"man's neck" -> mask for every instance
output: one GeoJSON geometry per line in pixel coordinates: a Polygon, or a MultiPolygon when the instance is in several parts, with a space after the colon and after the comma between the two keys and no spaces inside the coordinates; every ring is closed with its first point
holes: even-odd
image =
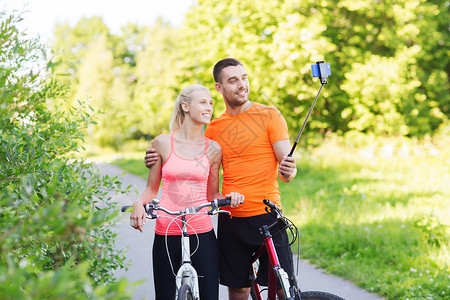
{"type": "Polygon", "coordinates": [[[230,105],[226,104],[226,111],[228,115],[237,115],[243,113],[249,109],[252,106],[253,102],[249,101],[247,101],[242,105],[235,107],[231,107],[230,105]]]}

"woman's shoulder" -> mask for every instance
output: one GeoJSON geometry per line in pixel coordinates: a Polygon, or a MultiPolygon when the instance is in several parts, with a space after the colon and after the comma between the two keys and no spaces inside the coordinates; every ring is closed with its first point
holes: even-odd
{"type": "Polygon", "coordinates": [[[152,143],[151,143],[153,148],[158,149],[158,148],[161,149],[168,147],[166,146],[170,147],[170,134],[160,134],[153,139],[152,143]]]}

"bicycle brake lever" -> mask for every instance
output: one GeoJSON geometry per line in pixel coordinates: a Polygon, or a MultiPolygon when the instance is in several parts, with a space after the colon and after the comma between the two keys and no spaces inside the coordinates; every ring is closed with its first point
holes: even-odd
{"type": "Polygon", "coordinates": [[[209,215],[215,215],[218,210],[218,207],[214,206],[206,213],[209,215]]]}
{"type": "Polygon", "coordinates": [[[155,219],[157,218],[157,214],[153,213],[154,209],[153,210],[154,206],[153,204],[146,204],[145,203],[144,208],[147,214],[147,218],[151,219],[155,219]]]}
{"type": "Polygon", "coordinates": [[[208,213],[208,215],[213,215],[221,213],[225,213],[229,215],[231,215],[231,212],[225,210],[221,210],[213,209],[214,210],[210,210],[208,213]]]}
{"type": "Polygon", "coordinates": [[[279,219],[279,215],[278,211],[272,208],[266,207],[265,206],[265,211],[269,214],[273,216],[275,219],[279,219]]]}

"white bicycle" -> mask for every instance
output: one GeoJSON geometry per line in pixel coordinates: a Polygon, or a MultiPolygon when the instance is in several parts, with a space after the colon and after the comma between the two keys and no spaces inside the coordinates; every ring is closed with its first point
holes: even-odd
{"type": "MultiPolygon", "coordinates": [[[[191,262],[191,258],[189,234],[187,229],[189,225],[186,219],[186,215],[203,214],[214,215],[218,213],[230,213],[227,211],[218,210],[221,207],[230,205],[231,201],[230,199],[216,199],[213,201],[201,204],[197,207],[189,207],[183,210],[175,211],[171,211],[159,205],[159,199],[153,199],[151,203],[145,205],[144,207],[147,215],[147,219],[155,219],[160,217],[156,215],[156,210],[161,210],[172,216],[181,216],[182,227],[181,230],[181,243],[182,263],[176,274],[176,299],[181,300],[200,300],[198,278],[197,273],[191,262]],[[200,214],[199,211],[207,207],[211,207],[209,211],[200,214]]],[[[133,206],[122,206],[122,212],[127,210],[133,206]]]]}

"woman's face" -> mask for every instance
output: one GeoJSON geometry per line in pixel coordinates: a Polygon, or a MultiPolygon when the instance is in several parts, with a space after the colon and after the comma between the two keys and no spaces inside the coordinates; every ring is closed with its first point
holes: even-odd
{"type": "Polygon", "coordinates": [[[209,124],[210,122],[213,111],[213,101],[211,95],[208,91],[200,90],[192,92],[190,105],[188,105],[188,110],[189,108],[188,114],[192,120],[198,122],[202,124],[209,124]]]}

